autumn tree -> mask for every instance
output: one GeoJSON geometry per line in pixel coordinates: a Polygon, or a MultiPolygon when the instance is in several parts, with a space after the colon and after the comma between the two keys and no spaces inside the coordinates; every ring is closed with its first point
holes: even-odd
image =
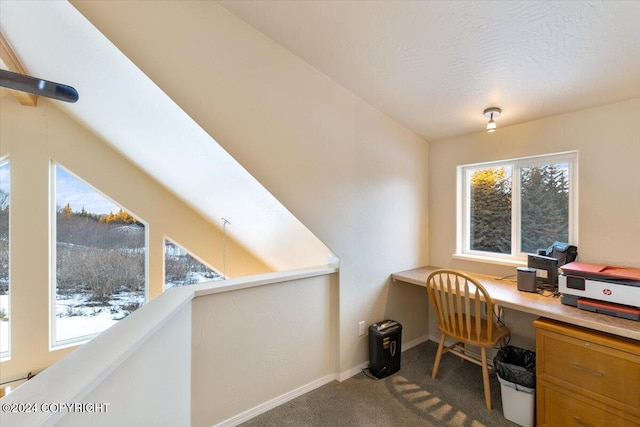
{"type": "Polygon", "coordinates": [[[109,224],[115,223],[120,224],[139,224],[138,220],[127,212],[121,209],[115,214],[111,212],[105,215],[101,215],[99,218],[99,222],[109,224]]]}
{"type": "Polygon", "coordinates": [[[61,212],[62,216],[66,219],[70,219],[74,214],[72,209],[70,205],[70,203],[67,203],[61,212]]]}

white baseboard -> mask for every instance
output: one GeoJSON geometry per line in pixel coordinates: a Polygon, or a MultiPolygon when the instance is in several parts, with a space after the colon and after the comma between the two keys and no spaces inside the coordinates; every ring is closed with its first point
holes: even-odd
{"type": "Polygon", "coordinates": [[[429,340],[430,340],[429,334],[425,334],[409,342],[405,343],[403,343],[402,348],[402,352],[406,351],[412,348],[429,340]]]}
{"type": "Polygon", "coordinates": [[[363,363],[344,372],[340,373],[338,377],[338,381],[341,382],[354,376],[360,373],[364,369],[368,367],[369,365],[369,361],[367,361],[363,363]]]}
{"type": "MultiPolygon", "coordinates": [[[[337,375],[332,374],[328,375],[268,401],[264,403],[232,417],[220,423],[214,425],[214,427],[230,427],[235,426],[251,419],[252,418],[302,395],[335,380],[341,382],[356,375],[369,366],[369,360],[348,370],[337,375]]],[[[402,352],[414,347],[428,340],[429,336],[426,334],[402,345],[402,352]]]]}
{"type": "Polygon", "coordinates": [[[309,383],[266,402],[230,418],[220,423],[214,425],[214,427],[230,427],[238,425],[252,418],[302,395],[326,384],[337,379],[335,374],[330,374],[309,383]]]}
{"type": "MultiPolygon", "coordinates": [[[[338,381],[341,382],[350,378],[358,374],[369,366],[369,361],[368,361],[339,374],[338,381]]],[[[425,334],[407,343],[403,343],[401,351],[403,352],[420,344],[429,340],[430,338],[428,334],[425,334]]]]}

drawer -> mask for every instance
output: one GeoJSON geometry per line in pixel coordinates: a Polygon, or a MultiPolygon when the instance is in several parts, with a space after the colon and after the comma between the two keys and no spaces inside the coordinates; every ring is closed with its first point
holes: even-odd
{"type": "Polygon", "coordinates": [[[612,412],[604,409],[602,404],[574,394],[555,386],[543,383],[538,389],[538,425],[543,426],[560,427],[564,426],[583,427],[625,427],[640,426],[640,419],[624,413],[622,411],[612,412]]]}
{"type": "Polygon", "coordinates": [[[582,389],[585,395],[595,394],[618,402],[628,405],[628,409],[636,413],[640,411],[640,356],[591,342],[548,331],[538,331],[537,340],[541,340],[540,344],[544,350],[544,356],[538,359],[537,372],[538,376],[567,387],[574,386],[582,389]]]}

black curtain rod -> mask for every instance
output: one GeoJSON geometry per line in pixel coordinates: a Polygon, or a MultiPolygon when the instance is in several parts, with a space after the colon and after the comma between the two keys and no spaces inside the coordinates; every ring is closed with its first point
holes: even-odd
{"type": "Polygon", "coordinates": [[[73,103],[77,101],[79,97],[78,93],[75,88],[69,86],[9,71],[0,69],[0,86],[19,91],[25,92],[58,100],[73,103]]]}

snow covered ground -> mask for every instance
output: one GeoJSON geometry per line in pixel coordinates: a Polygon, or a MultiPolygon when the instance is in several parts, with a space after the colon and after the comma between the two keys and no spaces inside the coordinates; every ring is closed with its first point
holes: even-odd
{"type": "MultiPolygon", "coordinates": [[[[9,330],[9,321],[0,321],[0,352],[3,353],[9,350],[9,346],[9,336],[8,338],[9,330]]],[[[0,295],[0,311],[8,315],[9,311],[9,299],[8,295],[0,295]]]]}
{"type": "Polygon", "coordinates": [[[57,342],[93,335],[102,332],[125,317],[139,307],[145,303],[144,291],[124,292],[113,294],[109,300],[104,302],[90,301],[88,295],[84,294],[56,295],[56,315],[55,336],[57,342]]]}
{"type": "MultiPolygon", "coordinates": [[[[88,294],[56,295],[56,329],[55,334],[57,342],[95,335],[105,330],[134,311],[145,303],[144,291],[124,292],[113,294],[108,301],[100,303],[89,300],[88,294]]],[[[204,274],[196,273],[189,273],[189,283],[201,283],[212,279],[204,274]]],[[[184,286],[184,283],[166,283],[165,289],[176,286],[184,286]]]]}
{"type": "MultiPolygon", "coordinates": [[[[144,303],[144,291],[139,292],[114,294],[108,302],[98,304],[87,300],[87,297],[81,294],[76,294],[56,299],[56,341],[62,341],[70,339],[75,339],[100,333],[119,321],[144,303]]],[[[4,353],[9,350],[9,328],[10,324],[9,320],[0,321],[0,352],[4,353]]],[[[0,295],[0,308],[10,319],[8,295],[0,295]]]]}
{"type": "MultiPolygon", "coordinates": [[[[91,301],[87,294],[56,295],[55,338],[58,343],[68,340],[73,340],[98,334],[109,328],[145,303],[145,294],[143,290],[136,292],[124,292],[113,294],[109,300],[103,302],[91,301]]],[[[0,321],[0,352],[6,352],[9,348],[9,321],[0,321]]],[[[204,274],[196,273],[189,273],[188,283],[200,283],[213,279],[204,274]]],[[[9,315],[9,295],[0,295],[0,309],[9,315]]],[[[166,289],[176,286],[184,286],[185,282],[180,283],[169,283],[165,284],[166,289]]],[[[223,279],[219,275],[217,279],[223,279]]]]}

